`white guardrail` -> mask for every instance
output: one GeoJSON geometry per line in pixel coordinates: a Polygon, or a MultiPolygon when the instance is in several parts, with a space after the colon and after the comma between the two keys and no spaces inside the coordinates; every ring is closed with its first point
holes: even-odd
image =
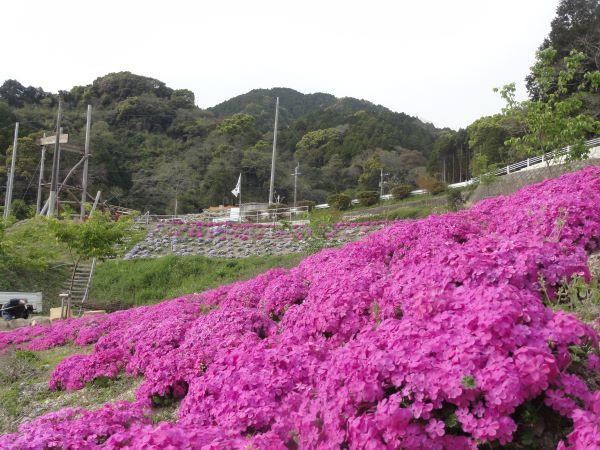
{"type": "MultiPolygon", "coordinates": [[[[510,165],[505,166],[485,175],[497,176],[501,176],[513,173],[522,170],[529,170],[539,168],[546,164],[554,165],[555,164],[564,164],[564,156],[570,152],[572,146],[567,146],[558,150],[545,153],[541,155],[529,158],[510,165]]],[[[463,187],[479,181],[478,177],[473,178],[473,179],[462,182],[449,185],[449,187],[454,188],[463,187]]],[[[600,146],[600,137],[586,141],[584,144],[586,148],[591,149],[600,146]]],[[[600,151],[589,155],[592,157],[600,157],[600,151]]]]}
{"type": "MultiPolygon", "coordinates": [[[[491,173],[491,175],[499,176],[515,172],[524,168],[549,162],[558,157],[564,156],[570,152],[571,146],[567,146],[559,150],[546,153],[542,155],[527,159],[513,164],[497,170],[491,173]]],[[[596,138],[585,142],[585,147],[592,148],[600,145],[600,138],[596,138]]]]}
{"type": "MultiPolygon", "coordinates": [[[[546,153],[542,155],[533,157],[501,168],[485,175],[500,176],[505,175],[525,169],[529,170],[541,167],[545,164],[563,164],[562,156],[564,156],[570,152],[570,145],[559,150],[546,153]],[[562,159],[552,162],[557,158],[562,159]]],[[[600,137],[586,141],[584,145],[589,149],[598,147],[598,151],[589,156],[600,158],[600,137]]],[[[468,186],[479,181],[479,177],[475,177],[469,180],[448,185],[449,188],[459,188],[468,186]]],[[[413,196],[427,193],[425,189],[420,189],[409,192],[413,196]]],[[[326,209],[330,207],[326,202],[315,206],[316,209],[326,209]]],[[[380,200],[387,200],[392,198],[392,194],[381,195],[380,200]]],[[[360,203],[358,199],[353,199],[352,204],[360,203]]]]}

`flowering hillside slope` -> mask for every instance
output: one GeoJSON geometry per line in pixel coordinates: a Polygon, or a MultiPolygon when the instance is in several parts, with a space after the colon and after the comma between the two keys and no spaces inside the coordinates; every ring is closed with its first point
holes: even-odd
{"type": "Polygon", "coordinates": [[[50,389],[77,389],[98,376],[112,377],[120,372],[145,376],[134,403],[119,402],[91,412],[71,407],[22,424],[17,434],[0,437],[0,448],[281,448],[368,449],[401,448],[474,448],[485,442],[506,445],[530,427],[530,407],[556,422],[574,426],[567,439],[553,443],[560,448],[597,448],[600,444],[600,391],[590,390],[581,374],[599,371],[598,336],[593,328],[568,315],[545,307],[538,282],[542,277],[550,297],[563,280],[577,274],[588,276],[587,255],[600,246],[600,168],[590,168],[523,189],[514,195],[487,200],[468,210],[415,221],[404,221],[338,249],[328,249],[308,258],[292,270],[274,269],[251,280],[145,307],[20,330],[0,335],[0,349],[15,345],[37,351],[72,341],[79,346],[95,343],[93,354],[72,356],[57,366],[50,382],[50,389]],[[173,399],[181,399],[177,423],[152,423],[150,408],[173,399]]]}

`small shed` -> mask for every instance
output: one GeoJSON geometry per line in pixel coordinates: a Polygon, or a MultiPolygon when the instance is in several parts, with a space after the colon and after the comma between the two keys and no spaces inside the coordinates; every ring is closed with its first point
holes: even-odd
{"type": "Polygon", "coordinates": [[[10,299],[17,298],[24,298],[28,300],[28,304],[32,305],[36,312],[42,312],[42,292],[0,292],[0,305],[7,303],[10,299]]]}

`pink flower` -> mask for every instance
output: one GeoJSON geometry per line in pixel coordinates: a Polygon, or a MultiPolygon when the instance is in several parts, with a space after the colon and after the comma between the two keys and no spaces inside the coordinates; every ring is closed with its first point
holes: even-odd
{"type": "Polygon", "coordinates": [[[426,430],[428,434],[431,438],[440,437],[444,435],[445,433],[445,427],[444,422],[435,419],[431,419],[428,424],[426,428],[426,430]]]}

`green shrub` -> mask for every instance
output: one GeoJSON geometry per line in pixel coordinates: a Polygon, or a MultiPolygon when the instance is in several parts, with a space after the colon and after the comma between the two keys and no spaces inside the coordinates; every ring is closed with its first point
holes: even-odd
{"type": "Polygon", "coordinates": [[[269,204],[269,209],[283,209],[288,207],[288,205],[283,203],[274,203],[270,205],[269,204]]]}
{"type": "Polygon", "coordinates": [[[65,203],[61,203],[60,205],[62,212],[61,210],[60,216],[66,218],[70,218],[73,216],[79,216],[79,210],[75,210],[73,206],[69,204],[65,203]]]}
{"type": "Polygon", "coordinates": [[[312,211],[312,210],[316,204],[316,202],[315,201],[307,200],[301,200],[303,201],[299,201],[296,203],[297,207],[308,207],[308,211],[312,211]]]}
{"type": "Polygon", "coordinates": [[[457,211],[462,208],[465,202],[463,198],[462,190],[458,189],[449,189],[447,193],[447,206],[450,211],[457,211]]]}
{"type": "Polygon", "coordinates": [[[356,198],[357,194],[357,189],[355,188],[348,188],[341,192],[341,193],[348,196],[352,199],[356,198]]]}
{"type": "Polygon", "coordinates": [[[488,173],[480,175],[479,180],[482,185],[489,185],[493,183],[498,180],[498,177],[496,176],[491,173],[488,173]]]}
{"type": "Polygon", "coordinates": [[[342,194],[334,194],[327,197],[328,204],[333,208],[339,210],[345,210],[349,208],[351,204],[351,199],[348,195],[342,194]]]}
{"type": "Polygon", "coordinates": [[[11,207],[11,212],[14,217],[18,220],[24,220],[30,218],[34,215],[34,211],[32,207],[28,205],[21,199],[17,199],[12,202],[11,207]]]}
{"type": "Polygon", "coordinates": [[[412,187],[410,185],[402,184],[398,184],[400,185],[396,185],[391,188],[390,192],[393,198],[398,200],[403,199],[409,196],[410,192],[412,191],[412,187]]]}
{"type": "Polygon", "coordinates": [[[277,227],[281,230],[285,230],[290,231],[293,229],[292,224],[289,220],[287,220],[283,219],[279,221],[279,226],[277,227]]]}
{"type": "Polygon", "coordinates": [[[370,206],[376,204],[379,200],[379,193],[376,191],[361,191],[357,193],[357,197],[360,202],[361,205],[366,206],[370,206]]]}
{"type": "Polygon", "coordinates": [[[418,177],[417,183],[420,188],[425,190],[434,195],[439,194],[443,192],[447,189],[447,185],[444,183],[431,176],[426,174],[423,174],[418,177]]]}

